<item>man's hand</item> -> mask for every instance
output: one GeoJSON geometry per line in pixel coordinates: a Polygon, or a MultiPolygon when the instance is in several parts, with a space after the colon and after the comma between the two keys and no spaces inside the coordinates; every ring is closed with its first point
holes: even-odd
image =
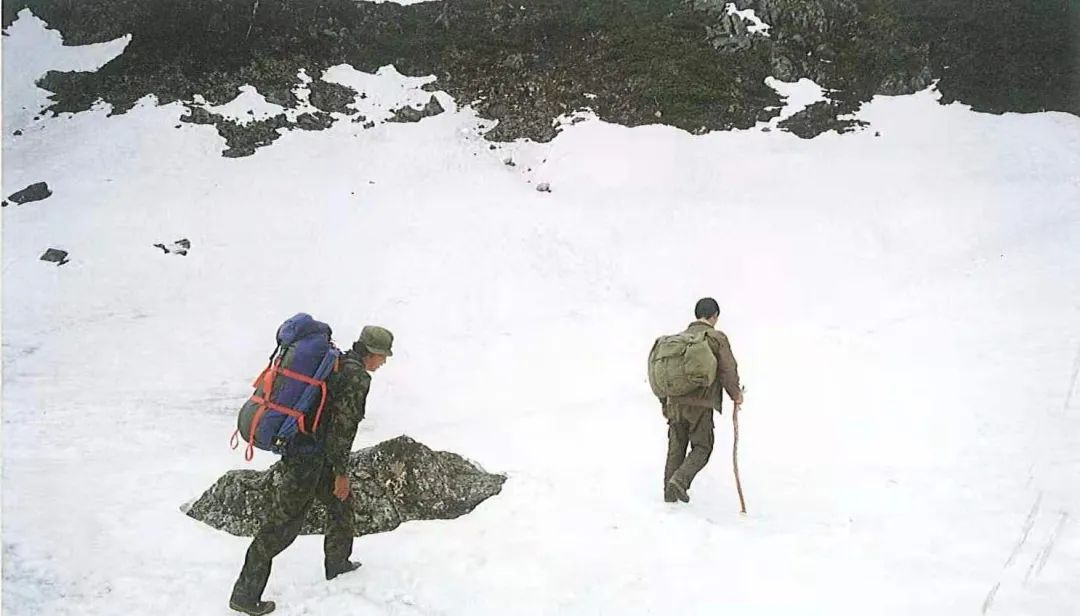
{"type": "Polygon", "coordinates": [[[336,475],[334,481],[333,495],[341,501],[345,501],[350,495],[350,485],[348,477],[345,475],[336,475]]]}

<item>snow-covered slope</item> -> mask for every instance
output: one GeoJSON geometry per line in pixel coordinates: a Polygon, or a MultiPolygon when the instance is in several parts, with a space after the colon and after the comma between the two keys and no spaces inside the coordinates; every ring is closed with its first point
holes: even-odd
{"type": "MultiPolygon", "coordinates": [[[[9,614],[221,614],[248,541],[211,530],[178,510],[226,470],[245,463],[225,446],[250,380],[265,361],[277,323],[301,309],[333,324],[340,343],[350,343],[366,322],[388,326],[397,336],[394,358],[377,376],[357,447],[403,433],[510,475],[503,493],[459,521],[416,523],[356,542],[361,573],[323,582],[319,537],[303,537],[277,560],[267,593],[283,614],[1065,614],[1080,604],[1080,496],[1075,487],[1080,460],[1080,119],[1062,114],[989,116],[937,103],[935,92],[875,100],[859,111],[869,130],[808,140],[761,130],[693,136],[662,126],[631,129],[591,120],[568,126],[554,142],[488,146],[478,117],[441,95],[449,112],[414,124],[338,124],[325,132],[291,132],[250,158],[224,159],[214,127],[176,125],[181,107],[142,104],[123,116],[107,117],[107,109],[33,121],[44,94],[31,83],[44,69],[98,66],[124,44],[68,48],[25,13],[4,37],[3,195],[47,180],[52,198],[3,210],[3,603],[9,614]],[[684,507],[660,502],[666,427],[644,379],[644,358],[654,336],[685,327],[695,299],[715,295],[749,390],[741,422],[740,464],[751,514],[740,517],[730,472],[730,416],[720,417],[716,452],[684,507]],[[49,246],[67,250],[72,261],[60,267],[37,260],[49,246]],[[192,242],[187,257],[153,248],[181,238],[192,242]]],[[[425,99],[420,83],[388,70],[369,76],[338,66],[333,79],[363,81],[388,97],[425,99]]]]}

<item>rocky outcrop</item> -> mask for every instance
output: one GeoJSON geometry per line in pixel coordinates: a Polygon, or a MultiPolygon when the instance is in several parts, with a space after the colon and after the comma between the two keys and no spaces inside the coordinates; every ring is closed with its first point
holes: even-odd
{"type": "MultiPolygon", "coordinates": [[[[165,3],[140,0],[12,0],[3,4],[5,26],[26,6],[64,34],[67,45],[100,42],[131,33],[132,39],[122,55],[96,72],[49,72],[39,83],[54,94],[51,112],[86,110],[100,99],[122,114],[149,93],[160,103],[191,102],[199,94],[215,106],[232,99],[241,85],[252,85],[271,102],[296,111],[301,104],[294,93],[300,69],[313,76],[341,62],[370,73],[389,63],[406,75],[435,75],[435,87],[498,123],[484,136],[494,141],[549,140],[559,132],[555,120],[586,107],[602,120],[630,126],[663,123],[696,133],[754,126],[775,116],[780,97],[763,83],[769,75],[788,82],[809,77],[850,107],[877,95],[915,92],[937,79],[943,102],[962,101],[981,111],[1063,111],[1080,114],[1080,97],[1076,96],[1075,33],[1068,3],[1039,0],[746,0],[586,0],[536,0],[522,5],[494,0],[444,0],[407,5],[339,0],[263,0],[256,4],[183,0],[165,3]],[[769,26],[766,32],[728,6],[749,11],[769,26]]],[[[322,112],[347,114],[350,93],[340,87],[313,82],[309,101],[322,112]]],[[[248,124],[228,131],[254,132],[259,143],[272,141],[278,130],[311,127],[287,122],[281,126],[248,124]]],[[[247,155],[259,145],[236,145],[226,155],[247,155]]]]}
{"type": "Polygon", "coordinates": [[[841,134],[851,132],[867,125],[865,121],[840,117],[855,110],[842,103],[830,102],[823,101],[814,103],[790,117],[778,123],[778,127],[805,139],[811,138],[828,131],[834,131],[841,134]]]}
{"type": "Polygon", "coordinates": [[[841,83],[844,88],[857,90],[852,96],[862,99],[874,94],[909,94],[923,89],[931,83],[929,43],[915,44],[906,39],[895,14],[883,13],[871,3],[862,8],[852,0],[686,0],[711,17],[707,28],[710,44],[723,54],[737,53],[753,47],[763,48],[768,54],[773,76],[783,81],[795,81],[805,76],[833,90],[841,83]],[[752,10],[758,21],[768,24],[767,34],[736,11],[752,10]]]}
{"type": "MultiPolygon", "coordinates": [[[[349,476],[352,489],[351,500],[355,532],[359,536],[393,530],[402,523],[415,520],[454,519],[471,512],[482,502],[500,492],[506,477],[488,472],[457,454],[434,451],[406,436],[401,436],[351,454],[349,476]]],[[[241,536],[251,536],[256,532],[277,477],[276,465],[266,471],[242,470],[229,471],[198,499],[184,508],[187,515],[220,530],[241,536]]],[[[321,534],[326,511],[317,501],[308,513],[301,532],[305,534],[321,534]]]]}
{"type": "Polygon", "coordinates": [[[348,115],[356,112],[351,107],[357,94],[355,90],[347,86],[317,79],[309,84],[310,93],[309,102],[318,109],[324,112],[342,113],[348,115]]]}
{"type": "Polygon", "coordinates": [[[410,106],[405,106],[392,111],[393,117],[388,120],[390,122],[418,122],[424,118],[438,115],[444,112],[444,108],[433,94],[429,100],[420,110],[410,106]]]}

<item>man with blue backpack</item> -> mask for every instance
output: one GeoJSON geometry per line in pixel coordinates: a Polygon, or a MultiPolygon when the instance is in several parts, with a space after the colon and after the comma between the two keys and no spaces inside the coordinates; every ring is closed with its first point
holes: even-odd
{"type": "Polygon", "coordinates": [[[278,332],[278,345],[265,372],[256,380],[256,392],[241,411],[238,432],[249,442],[249,460],[252,446],[280,453],[270,505],[261,526],[248,549],[243,567],[229,600],[231,609],[254,616],[266,615],[275,609],[275,603],[261,600],[271,569],[272,559],[292,543],[299,534],[307,511],[317,498],[326,508],[324,551],[325,578],[329,580],[360,567],[360,563],[350,561],[353,539],[353,513],[349,501],[348,458],[359,423],[364,417],[372,373],[380,368],[392,353],[393,334],[380,326],[365,326],[352,348],[340,356],[330,341],[330,328],[303,313],[285,322],[278,332]]]}

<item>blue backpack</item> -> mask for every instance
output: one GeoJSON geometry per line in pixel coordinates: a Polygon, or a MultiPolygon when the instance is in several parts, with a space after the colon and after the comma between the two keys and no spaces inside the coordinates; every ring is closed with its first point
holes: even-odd
{"type": "Polygon", "coordinates": [[[251,461],[255,447],[281,455],[314,453],[322,449],[322,442],[316,435],[327,398],[326,380],[336,369],[340,352],[331,341],[332,330],[329,326],[312,318],[309,314],[300,313],[286,321],[278,328],[276,336],[277,345],[267,366],[254,382],[255,392],[241,408],[238,416],[237,429],[231,440],[233,449],[237,448],[241,437],[248,443],[244,459],[251,461]]]}

